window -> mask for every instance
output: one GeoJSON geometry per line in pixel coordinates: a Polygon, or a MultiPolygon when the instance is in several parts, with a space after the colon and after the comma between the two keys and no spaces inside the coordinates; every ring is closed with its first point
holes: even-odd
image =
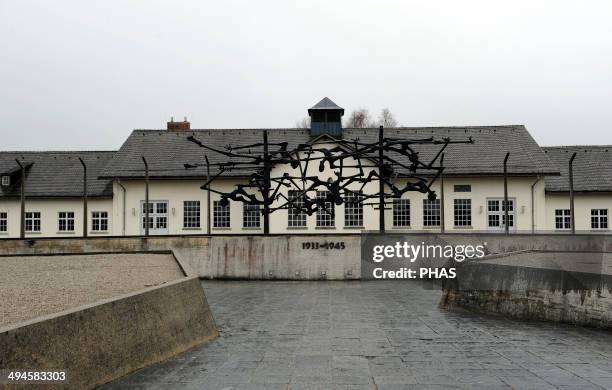
{"type": "Polygon", "coordinates": [[[260,209],[259,205],[243,203],[243,228],[260,228],[260,209]]]}
{"type": "Polygon", "coordinates": [[[153,229],[155,225],[154,221],[155,207],[154,203],[149,202],[148,204],[144,203],[142,203],[142,231],[146,231],[145,230],[147,226],[147,210],[149,215],[148,225],[149,229],[153,229]]]}
{"type": "MultiPolygon", "coordinates": [[[[317,227],[335,227],[335,222],[334,203],[331,201],[326,201],[323,203],[317,205],[316,224],[317,227]]],[[[326,200],[330,195],[330,191],[317,191],[316,195],[317,199],[322,200],[326,200]]]]}
{"type": "Polygon", "coordinates": [[[570,229],[571,227],[571,213],[570,209],[556,209],[555,212],[555,229],[570,229]]]}
{"type": "Polygon", "coordinates": [[[410,199],[393,199],[393,227],[410,227],[410,199]]]}
{"type": "Polygon", "coordinates": [[[221,201],[213,201],[213,228],[230,228],[230,208],[229,201],[227,200],[227,205],[223,206],[221,201]]]}
{"type": "Polygon", "coordinates": [[[168,206],[167,202],[156,202],[155,205],[156,213],[159,214],[167,214],[168,212],[168,206]]]}
{"type": "Polygon", "coordinates": [[[7,212],[0,212],[0,232],[7,232],[8,230],[8,217],[7,212]]]}
{"type": "Polygon", "coordinates": [[[41,230],[41,213],[39,212],[26,212],[25,215],[25,230],[29,232],[40,232],[41,230]]]}
{"type": "Polygon", "coordinates": [[[591,209],[591,229],[608,229],[608,209],[591,209]]]}
{"type": "Polygon", "coordinates": [[[454,192],[471,192],[471,185],[454,185],[454,192]]]}
{"type": "Polygon", "coordinates": [[[151,234],[166,234],[168,227],[168,201],[149,201],[148,204],[141,200],[141,207],[142,211],[141,218],[142,223],[141,226],[141,234],[145,234],[147,226],[148,225],[150,235],[151,234]],[[147,223],[147,210],[149,219],[147,223]]]}
{"type": "Polygon", "coordinates": [[[200,228],[200,201],[183,201],[183,228],[200,228]]]}
{"type": "Polygon", "coordinates": [[[427,199],[423,199],[423,226],[428,227],[440,226],[441,222],[440,207],[440,199],[431,200],[427,199]]]}
{"type": "MultiPolygon", "coordinates": [[[[505,228],[505,208],[503,207],[504,201],[503,199],[487,199],[487,221],[489,229],[497,230],[505,228]]],[[[510,228],[514,227],[514,221],[515,217],[514,208],[514,199],[508,199],[508,227],[510,228]]]]}
{"type": "Polygon", "coordinates": [[[10,176],[5,176],[7,175],[3,176],[2,175],[1,181],[1,185],[4,186],[9,186],[10,184],[10,176]]]}
{"type": "Polygon", "coordinates": [[[58,223],[58,228],[60,232],[73,232],[74,230],[74,212],[69,212],[65,211],[63,212],[59,212],[58,223]]]}
{"type": "Polygon", "coordinates": [[[294,190],[290,190],[288,193],[288,227],[306,227],[306,214],[301,210],[304,206],[304,202],[303,195],[299,196],[302,191],[294,190]]]}
{"type": "Polygon", "coordinates": [[[458,227],[471,226],[472,219],[471,212],[471,199],[454,199],[454,225],[458,227]]]}
{"type": "Polygon", "coordinates": [[[100,231],[98,232],[108,231],[108,212],[104,211],[93,211],[92,214],[92,223],[91,227],[92,231],[100,231]]]}
{"type": "Polygon", "coordinates": [[[362,204],[363,197],[361,194],[351,193],[346,194],[344,199],[345,209],[345,227],[363,227],[363,202],[362,204]]]}

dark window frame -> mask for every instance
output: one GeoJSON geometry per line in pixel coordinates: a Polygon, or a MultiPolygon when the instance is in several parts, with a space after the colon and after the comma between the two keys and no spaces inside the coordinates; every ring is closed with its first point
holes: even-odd
{"type": "Polygon", "coordinates": [[[453,217],[454,227],[472,227],[472,198],[460,198],[458,199],[454,199],[453,206],[454,213],[453,217]]]}
{"type": "Polygon", "coordinates": [[[591,229],[598,230],[607,230],[609,225],[608,222],[608,209],[591,209],[591,229]]]}
{"type": "Polygon", "coordinates": [[[393,227],[398,227],[398,228],[411,226],[411,204],[410,199],[393,199],[393,227]]]}
{"type": "Polygon", "coordinates": [[[74,211],[59,211],[58,214],[58,232],[75,232],[75,215],[74,211]]]}
{"type": "Polygon", "coordinates": [[[441,227],[441,204],[440,199],[431,200],[427,199],[423,199],[423,227],[441,227]]]}
{"type": "Polygon", "coordinates": [[[469,184],[455,184],[453,188],[454,192],[459,193],[473,192],[471,190],[471,185],[469,184]]]}
{"type": "Polygon", "coordinates": [[[190,229],[197,229],[201,227],[201,202],[198,200],[184,200],[183,203],[183,228],[190,229]]]}
{"type": "Polygon", "coordinates": [[[224,229],[231,228],[231,203],[228,203],[226,207],[221,205],[221,200],[213,200],[213,228],[218,228],[224,229]]]}
{"type": "Polygon", "coordinates": [[[261,211],[259,205],[253,204],[243,203],[243,228],[261,228],[261,211]]]}
{"type": "Polygon", "coordinates": [[[109,215],[108,211],[91,211],[91,231],[96,232],[108,232],[109,226],[109,215]]]}

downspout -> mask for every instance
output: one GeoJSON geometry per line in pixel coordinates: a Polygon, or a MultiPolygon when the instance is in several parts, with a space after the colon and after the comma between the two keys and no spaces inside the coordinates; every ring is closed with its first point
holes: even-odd
{"type": "Polygon", "coordinates": [[[121,183],[120,179],[117,179],[117,184],[121,187],[123,192],[122,195],[122,235],[125,236],[126,234],[126,189],[121,183]]]}
{"type": "Polygon", "coordinates": [[[537,183],[542,179],[539,175],[537,178],[531,186],[531,218],[532,234],[536,233],[535,232],[535,202],[534,189],[537,183]]]}

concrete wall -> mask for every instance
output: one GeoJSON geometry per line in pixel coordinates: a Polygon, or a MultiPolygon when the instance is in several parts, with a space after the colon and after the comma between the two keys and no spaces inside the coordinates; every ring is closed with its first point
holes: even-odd
{"type": "Polygon", "coordinates": [[[457,271],[458,279],[443,281],[444,294],[440,302],[441,307],[451,310],[457,309],[498,314],[518,319],[533,320],[542,320],[601,328],[612,329],[612,276],[598,273],[570,272],[564,270],[476,263],[461,265],[457,271]]]}
{"type": "MultiPolygon", "coordinates": [[[[21,323],[8,328],[0,329],[0,368],[68,369],[68,385],[41,385],[40,388],[82,389],[91,388],[110,381],[145,366],[162,361],[217,336],[217,331],[200,282],[197,278],[190,277],[132,294],[21,323]]],[[[21,389],[22,385],[13,388],[21,389]]]]}
{"type": "MultiPolygon", "coordinates": [[[[158,250],[172,250],[178,260],[192,270],[194,275],[206,278],[293,279],[360,279],[362,244],[375,242],[370,235],[350,234],[306,235],[293,234],[266,236],[193,236],[153,237],[146,239],[135,237],[117,237],[84,239],[78,238],[66,239],[0,240],[0,255],[62,253],[119,252],[158,250]],[[368,237],[367,242],[362,239],[368,237]]],[[[524,250],[603,251],[612,249],[612,236],[526,235],[519,234],[507,236],[500,234],[445,234],[441,235],[412,233],[408,234],[394,234],[392,238],[417,244],[422,241],[443,240],[452,245],[474,245],[486,243],[489,253],[500,253],[524,250]]]]}
{"type": "MultiPolygon", "coordinates": [[[[305,280],[328,279],[360,279],[360,235],[301,236],[287,235],[272,237],[252,237],[237,239],[233,237],[211,237],[209,249],[203,252],[203,256],[190,263],[201,277],[252,279],[284,279],[305,280]]],[[[174,250],[175,256],[182,258],[188,257],[182,249],[174,250]]]]}

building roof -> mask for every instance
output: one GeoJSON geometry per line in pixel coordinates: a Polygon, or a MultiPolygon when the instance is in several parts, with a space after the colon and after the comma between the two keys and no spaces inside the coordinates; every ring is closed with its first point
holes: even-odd
{"type": "MultiPolygon", "coordinates": [[[[237,146],[262,142],[263,130],[268,130],[269,143],[288,142],[288,150],[293,150],[298,144],[310,142],[311,138],[310,129],[210,129],[208,130],[176,131],[156,130],[134,130],[102,172],[102,176],[131,178],[144,177],[144,167],[141,156],[146,157],[149,167],[150,177],[166,178],[205,177],[205,168],[201,167],[189,169],[185,168],[184,163],[200,165],[205,164],[204,155],[206,154],[212,164],[229,161],[226,157],[214,152],[206,150],[187,140],[192,135],[206,145],[214,148],[221,149],[228,145],[237,146]]],[[[503,171],[503,160],[506,152],[510,152],[508,171],[510,175],[550,175],[558,174],[558,170],[523,126],[451,127],[418,127],[385,129],[385,136],[391,138],[418,139],[434,137],[438,140],[448,136],[454,141],[466,140],[471,136],[475,144],[450,144],[445,152],[445,175],[501,175],[503,171]]],[[[343,140],[358,139],[362,142],[375,142],[378,138],[378,129],[343,129],[343,140]]],[[[435,156],[441,146],[435,145],[417,145],[414,149],[420,152],[421,160],[427,161],[435,156]]],[[[245,176],[245,171],[226,171],[225,176],[245,176]]]]}
{"type": "Polygon", "coordinates": [[[103,168],[113,156],[115,152],[111,151],[75,151],[63,152],[47,151],[39,152],[25,151],[23,152],[0,152],[0,175],[11,175],[11,185],[8,187],[0,186],[0,197],[20,197],[20,168],[14,159],[19,159],[27,167],[25,189],[26,197],[78,197],[83,195],[83,169],[78,157],[81,157],[87,166],[88,196],[95,197],[112,196],[112,180],[98,178],[103,168]]]}
{"type": "Polygon", "coordinates": [[[612,192],[612,145],[592,146],[576,146],[566,146],[542,147],[548,156],[560,169],[560,176],[545,178],[547,192],[569,192],[569,161],[574,152],[577,153],[573,163],[573,172],[574,190],[581,192],[612,192]]]}
{"type": "Polygon", "coordinates": [[[343,108],[339,107],[337,104],[327,97],[325,97],[317,103],[308,110],[321,110],[338,109],[343,110],[343,108]]]}

